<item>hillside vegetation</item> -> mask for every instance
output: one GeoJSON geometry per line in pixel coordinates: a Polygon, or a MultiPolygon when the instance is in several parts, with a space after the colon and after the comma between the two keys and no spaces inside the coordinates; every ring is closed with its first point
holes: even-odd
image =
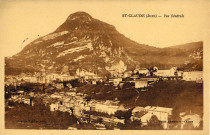
{"type": "Polygon", "coordinates": [[[190,112],[188,111],[202,115],[203,105],[203,84],[195,83],[196,82],[176,81],[164,81],[156,83],[155,83],[153,87],[149,87],[147,91],[143,91],[130,87],[133,84],[126,83],[123,88],[115,89],[115,87],[113,86],[107,86],[103,84],[97,85],[86,84],[77,90],[81,92],[88,94],[92,99],[101,100],[113,100],[117,98],[120,102],[122,104],[124,104],[130,107],[139,106],[153,106],[170,107],[179,112],[190,112]]]}

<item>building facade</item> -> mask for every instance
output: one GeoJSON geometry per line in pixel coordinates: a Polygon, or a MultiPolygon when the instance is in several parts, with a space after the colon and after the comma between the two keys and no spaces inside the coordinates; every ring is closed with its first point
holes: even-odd
{"type": "Polygon", "coordinates": [[[203,71],[191,71],[187,72],[183,72],[183,80],[188,81],[203,81],[203,71]]]}

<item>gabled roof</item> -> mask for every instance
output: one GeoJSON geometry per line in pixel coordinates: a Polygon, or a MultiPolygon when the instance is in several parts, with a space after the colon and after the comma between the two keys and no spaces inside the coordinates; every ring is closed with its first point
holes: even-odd
{"type": "Polygon", "coordinates": [[[137,106],[139,107],[135,107],[132,111],[132,113],[134,113],[139,112],[144,110],[144,107],[137,106]]]}
{"type": "Polygon", "coordinates": [[[163,112],[167,112],[168,113],[174,109],[170,108],[162,107],[152,106],[147,106],[143,109],[151,111],[163,112]]]}
{"type": "Polygon", "coordinates": [[[169,112],[173,110],[172,108],[161,107],[157,107],[156,106],[155,111],[165,112],[169,112]]]}
{"type": "Polygon", "coordinates": [[[146,110],[151,108],[151,106],[146,106],[144,109],[146,110]]]}

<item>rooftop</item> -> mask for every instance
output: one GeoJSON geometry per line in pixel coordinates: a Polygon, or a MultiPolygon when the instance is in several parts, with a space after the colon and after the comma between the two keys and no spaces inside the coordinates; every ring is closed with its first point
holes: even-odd
{"type": "Polygon", "coordinates": [[[146,106],[144,109],[151,111],[155,111],[164,112],[169,112],[173,110],[172,108],[161,107],[151,106],[146,106]]]}
{"type": "Polygon", "coordinates": [[[137,106],[139,107],[135,107],[132,111],[132,113],[134,113],[138,112],[143,111],[144,107],[137,106]]]}

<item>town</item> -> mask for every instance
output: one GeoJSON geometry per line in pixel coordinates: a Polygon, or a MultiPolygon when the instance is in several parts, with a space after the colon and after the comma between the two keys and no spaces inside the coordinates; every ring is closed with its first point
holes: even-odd
{"type": "MultiPolygon", "coordinates": [[[[117,130],[122,129],[171,129],[186,129],[191,128],[198,129],[202,128],[202,112],[199,114],[195,111],[202,108],[202,106],[196,105],[189,109],[191,111],[184,111],[175,107],[174,102],[166,103],[162,103],[162,100],[159,101],[155,100],[153,104],[151,101],[158,98],[154,95],[164,91],[166,93],[175,92],[169,88],[161,87],[162,84],[169,86],[174,83],[177,88],[179,83],[185,85],[185,83],[188,90],[191,85],[196,86],[195,93],[198,93],[197,89],[199,89],[202,96],[203,71],[187,70],[180,70],[176,67],[164,68],[153,67],[147,68],[140,68],[138,65],[135,70],[121,73],[113,71],[110,77],[103,77],[93,72],[87,71],[81,68],[76,70],[76,75],[72,76],[68,72],[64,73],[46,73],[44,69],[41,73],[36,73],[32,75],[25,73],[15,76],[9,75],[5,77],[5,97],[6,117],[8,112],[15,108],[17,104],[30,106],[32,108],[39,104],[47,108],[51,113],[60,112],[66,113],[75,118],[75,121],[67,125],[65,128],[72,130],[83,129],[96,129],[100,130],[113,129],[117,130]],[[144,100],[147,96],[151,98],[144,100]],[[167,91],[162,90],[160,89],[166,89],[167,91]],[[160,90],[156,90],[158,87],[160,90]]],[[[179,97],[173,93],[175,97],[167,97],[167,95],[161,95],[164,99],[173,100],[181,99],[184,101],[186,97],[179,97]]],[[[19,120],[18,123],[24,125],[26,122],[19,120]]],[[[186,104],[191,104],[193,103],[186,102],[186,104]]],[[[190,89],[193,95],[193,90],[190,89]]],[[[182,89],[177,91],[181,92],[182,89]]]]}

